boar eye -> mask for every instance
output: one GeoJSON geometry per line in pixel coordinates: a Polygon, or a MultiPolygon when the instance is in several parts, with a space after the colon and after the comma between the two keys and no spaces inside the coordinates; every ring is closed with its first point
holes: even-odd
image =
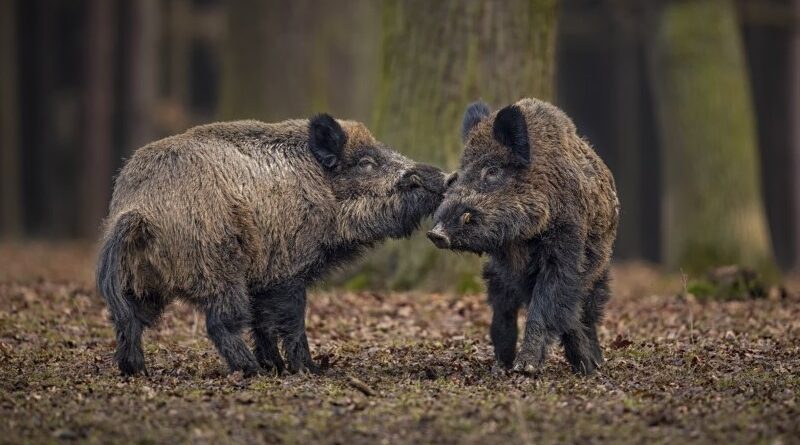
{"type": "Polygon", "coordinates": [[[367,156],[360,158],[358,162],[358,167],[366,169],[370,169],[377,166],[377,162],[371,157],[367,156]]]}
{"type": "Polygon", "coordinates": [[[491,181],[495,179],[499,174],[499,169],[495,166],[488,166],[483,169],[481,175],[482,179],[491,181]]]}

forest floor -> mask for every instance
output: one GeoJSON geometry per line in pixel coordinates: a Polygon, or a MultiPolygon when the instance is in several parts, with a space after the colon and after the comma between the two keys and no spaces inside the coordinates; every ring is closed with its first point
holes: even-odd
{"type": "Polygon", "coordinates": [[[618,266],[614,272],[614,294],[600,333],[607,361],[599,373],[587,378],[573,375],[556,347],[539,377],[491,374],[492,352],[488,337],[490,314],[482,295],[312,292],[307,320],[312,352],[328,366],[322,375],[263,376],[249,379],[227,374],[204,331],[203,321],[188,306],[173,305],[157,327],[144,336],[149,377],[121,378],[112,361],[114,339],[106,311],[91,282],[91,250],[83,246],[0,246],[0,443],[287,443],[292,444],[469,443],[800,443],[800,297],[795,293],[749,301],[703,302],[680,295],[681,280],[639,265],[618,266]]]}

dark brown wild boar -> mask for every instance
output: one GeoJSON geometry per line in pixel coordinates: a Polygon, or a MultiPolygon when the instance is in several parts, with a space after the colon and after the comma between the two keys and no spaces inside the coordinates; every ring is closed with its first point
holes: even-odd
{"type": "Polygon", "coordinates": [[[405,237],[417,228],[422,218],[432,213],[442,198],[444,178],[438,169],[414,162],[376,141],[362,124],[319,115],[310,120],[292,120],[273,124],[251,121],[219,123],[197,127],[140,148],[127,163],[116,180],[97,270],[98,286],[108,305],[117,336],[116,362],[124,375],[146,371],[141,341],[143,329],[152,325],[169,302],[177,298],[189,302],[205,313],[208,334],[231,370],[252,374],[263,368],[281,371],[317,370],[310,354],[304,324],[307,286],[327,270],[388,237],[405,237]],[[246,328],[252,328],[255,341],[255,355],[248,349],[240,334],[246,328]],[[286,363],[278,350],[282,342],[286,363]]]}
{"type": "Polygon", "coordinates": [[[609,265],[618,222],[619,206],[611,173],[587,142],[577,135],[574,124],[559,108],[537,99],[524,99],[495,113],[482,103],[472,104],[466,111],[462,131],[465,147],[459,170],[449,180],[445,198],[434,216],[435,225],[428,236],[438,247],[489,254],[490,258],[484,270],[489,302],[493,310],[491,337],[495,351],[497,369],[508,368],[527,373],[535,372],[544,362],[550,342],[559,338],[574,372],[592,373],[603,361],[596,328],[609,296],[609,265]],[[520,352],[516,353],[518,310],[527,305],[527,318],[520,352]]]}

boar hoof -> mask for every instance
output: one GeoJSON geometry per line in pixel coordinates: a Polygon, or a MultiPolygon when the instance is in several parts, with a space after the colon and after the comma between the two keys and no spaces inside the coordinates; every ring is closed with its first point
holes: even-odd
{"type": "Polygon", "coordinates": [[[518,357],[515,362],[512,368],[513,372],[530,376],[536,375],[540,369],[540,361],[534,359],[522,357],[518,357]]]}
{"type": "Polygon", "coordinates": [[[491,373],[496,376],[503,376],[507,374],[508,370],[508,368],[499,362],[494,362],[494,363],[491,369],[491,373]]]}
{"type": "Polygon", "coordinates": [[[320,375],[321,371],[319,366],[312,362],[312,363],[303,364],[299,368],[297,372],[302,374],[315,375],[320,375]]]}

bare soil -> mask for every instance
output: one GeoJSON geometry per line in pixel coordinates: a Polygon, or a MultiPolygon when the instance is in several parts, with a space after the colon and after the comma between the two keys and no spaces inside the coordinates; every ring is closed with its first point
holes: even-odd
{"type": "Polygon", "coordinates": [[[705,302],[680,295],[681,280],[641,266],[616,267],[614,293],[601,333],[607,362],[597,375],[586,378],[571,374],[559,348],[555,348],[539,377],[491,374],[492,352],[488,337],[490,313],[482,295],[312,292],[307,320],[313,354],[327,367],[322,375],[262,376],[248,379],[228,374],[204,333],[203,321],[189,306],[173,305],[159,325],[144,337],[149,377],[121,378],[111,360],[115,342],[106,311],[91,282],[91,247],[73,245],[0,245],[0,443],[316,443],[320,444],[429,443],[736,443],[800,443],[800,296],[791,292],[760,300],[705,302]]]}

